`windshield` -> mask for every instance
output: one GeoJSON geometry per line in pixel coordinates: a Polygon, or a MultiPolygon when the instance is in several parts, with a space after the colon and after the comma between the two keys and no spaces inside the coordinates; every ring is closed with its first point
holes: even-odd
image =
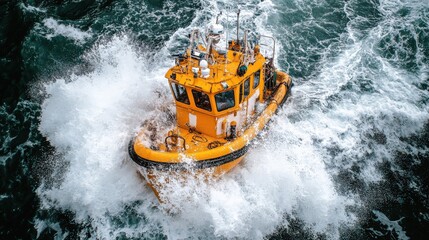
{"type": "Polygon", "coordinates": [[[209,111],[213,110],[211,108],[209,97],[207,94],[196,90],[192,90],[193,97],[195,102],[195,105],[199,108],[209,111]]]}
{"type": "Polygon", "coordinates": [[[260,78],[260,71],[258,71],[254,74],[254,78],[253,87],[254,89],[259,86],[260,78]]]}
{"type": "Polygon", "coordinates": [[[230,108],[235,106],[234,90],[228,90],[230,91],[223,92],[215,95],[215,99],[216,103],[217,111],[222,111],[230,108]]]}
{"type": "Polygon", "coordinates": [[[186,90],[187,89],[183,86],[172,82],[171,85],[174,95],[177,101],[187,104],[191,103],[189,101],[189,99],[186,90]]]}

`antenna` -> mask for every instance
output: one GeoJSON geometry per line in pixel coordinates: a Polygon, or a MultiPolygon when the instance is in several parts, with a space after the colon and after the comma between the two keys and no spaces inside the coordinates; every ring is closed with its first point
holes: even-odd
{"type": "Polygon", "coordinates": [[[247,55],[247,30],[244,30],[244,40],[243,38],[244,44],[244,53],[246,57],[247,55]]]}
{"type": "Polygon", "coordinates": [[[222,12],[221,10],[220,13],[217,15],[216,20],[216,24],[218,24],[218,20],[219,16],[223,13],[222,12]]]}
{"type": "Polygon", "coordinates": [[[239,41],[239,20],[240,8],[237,13],[237,44],[239,41]]]}
{"type": "Polygon", "coordinates": [[[189,53],[188,60],[188,70],[189,72],[189,68],[190,70],[192,66],[191,63],[191,57],[194,45],[195,37],[196,34],[198,37],[198,29],[193,29],[195,30],[192,30],[190,38],[190,44],[188,48],[189,53]]]}
{"type": "Polygon", "coordinates": [[[229,23],[228,12],[226,15],[226,24],[225,39],[225,49],[228,50],[228,45],[229,29],[229,23]]]}
{"type": "Polygon", "coordinates": [[[229,23],[228,12],[227,10],[226,17],[226,23],[225,40],[225,60],[223,73],[225,77],[227,64],[228,60],[228,56],[227,58],[228,54],[227,55],[228,51],[228,45],[229,29],[229,23]]]}

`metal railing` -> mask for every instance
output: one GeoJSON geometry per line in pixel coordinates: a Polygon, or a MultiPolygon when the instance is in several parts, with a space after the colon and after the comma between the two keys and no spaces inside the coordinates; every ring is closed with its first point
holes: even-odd
{"type": "Polygon", "coordinates": [[[259,44],[259,45],[268,47],[268,48],[272,49],[272,56],[271,58],[273,62],[275,55],[275,49],[276,51],[275,46],[276,48],[275,44],[275,40],[274,37],[270,36],[262,35],[260,35],[260,38],[267,38],[272,40],[273,44],[271,45],[266,44],[262,43],[259,44]]]}

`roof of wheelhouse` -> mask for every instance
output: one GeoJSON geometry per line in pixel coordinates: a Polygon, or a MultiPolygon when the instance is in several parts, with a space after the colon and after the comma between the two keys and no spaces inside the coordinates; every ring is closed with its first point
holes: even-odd
{"type": "Polygon", "coordinates": [[[195,44],[201,37],[198,30],[193,30],[190,36],[190,44],[184,55],[177,55],[176,66],[169,69],[165,76],[172,81],[188,87],[199,89],[205,92],[212,93],[220,92],[234,87],[238,85],[245,79],[252,74],[262,68],[265,61],[265,57],[259,53],[259,46],[251,46],[246,39],[246,32],[243,40],[237,41],[229,41],[228,49],[225,50],[217,46],[223,29],[222,25],[214,24],[206,35],[202,42],[207,44],[195,44]],[[246,70],[243,76],[238,75],[238,69],[244,65],[246,70]]]}

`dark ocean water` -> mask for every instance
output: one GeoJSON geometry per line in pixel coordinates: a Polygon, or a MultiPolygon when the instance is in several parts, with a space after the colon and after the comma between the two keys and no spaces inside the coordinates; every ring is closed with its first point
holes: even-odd
{"type": "Polygon", "coordinates": [[[306,0],[262,1],[172,1],[164,0],[128,1],[98,0],[74,1],[6,1],[0,1],[0,239],[264,239],[427,239],[429,231],[429,1],[387,0],[310,1],[306,0]],[[241,9],[242,26],[247,29],[276,37],[277,43],[277,66],[291,74],[295,83],[292,94],[259,142],[253,147],[243,164],[220,180],[213,183],[190,182],[185,186],[177,186],[169,192],[179,211],[175,214],[167,214],[159,205],[154,195],[137,174],[127,154],[127,143],[142,121],[160,114],[171,99],[163,73],[174,63],[170,56],[186,48],[187,34],[194,28],[204,29],[221,10],[220,22],[233,34],[236,7],[241,9]]]}

